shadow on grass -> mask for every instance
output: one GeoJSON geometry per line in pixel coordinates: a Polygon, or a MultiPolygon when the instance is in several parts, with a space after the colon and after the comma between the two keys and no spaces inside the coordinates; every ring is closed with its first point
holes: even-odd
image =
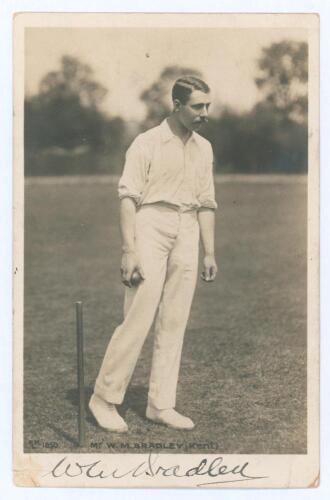
{"type": "Polygon", "coordinates": [[[131,410],[144,420],[147,403],[147,396],[148,390],[146,387],[139,385],[134,385],[129,387],[126,393],[124,400],[122,404],[119,408],[119,412],[124,416],[129,409],[131,410]]]}

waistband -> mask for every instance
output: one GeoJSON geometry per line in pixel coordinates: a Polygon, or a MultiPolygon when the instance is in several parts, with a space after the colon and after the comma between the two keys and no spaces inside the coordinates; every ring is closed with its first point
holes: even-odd
{"type": "Polygon", "coordinates": [[[147,203],[140,205],[139,210],[143,208],[152,207],[156,207],[168,209],[172,210],[179,213],[186,214],[184,213],[191,214],[197,213],[197,208],[199,207],[190,207],[192,208],[176,205],[168,202],[162,201],[158,201],[160,202],[147,203]]]}

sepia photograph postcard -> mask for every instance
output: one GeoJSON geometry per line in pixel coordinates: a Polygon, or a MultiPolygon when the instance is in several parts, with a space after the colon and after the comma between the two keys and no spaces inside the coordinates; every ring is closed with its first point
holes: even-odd
{"type": "Polygon", "coordinates": [[[14,288],[13,481],[18,486],[47,487],[162,488],[311,488],[319,486],[319,16],[315,14],[167,13],[16,13],[13,17],[14,115],[13,219],[14,237],[14,288]]]}

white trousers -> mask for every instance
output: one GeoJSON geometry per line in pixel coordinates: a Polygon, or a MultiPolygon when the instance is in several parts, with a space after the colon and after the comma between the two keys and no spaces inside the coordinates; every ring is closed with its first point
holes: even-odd
{"type": "Polygon", "coordinates": [[[121,404],[144,342],[155,320],[155,337],[149,386],[148,403],[158,409],[174,408],[184,334],[186,327],[196,284],[198,264],[199,228],[196,211],[182,212],[161,204],[143,205],[136,214],[136,247],[146,279],[137,287],[127,288],[125,293],[124,320],[116,329],[110,341],[95,384],[95,393],[107,401],[116,404],[121,404]]]}

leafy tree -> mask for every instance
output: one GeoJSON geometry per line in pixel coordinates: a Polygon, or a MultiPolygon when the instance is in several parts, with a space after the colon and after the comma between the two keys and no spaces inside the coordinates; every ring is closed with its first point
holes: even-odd
{"type": "Polygon", "coordinates": [[[40,84],[39,93],[40,99],[47,101],[58,100],[62,99],[66,101],[71,98],[78,100],[80,105],[86,108],[96,109],[107,93],[107,90],[93,79],[93,70],[87,65],[82,63],[76,58],[69,56],[63,56],[61,60],[61,67],[59,71],[48,73],[42,80],[40,84]]]}
{"type": "Polygon", "coordinates": [[[264,95],[264,100],[269,104],[281,112],[285,117],[296,121],[302,123],[307,121],[307,92],[308,70],[308,45],[304,42],[285,41],[274,43],[268,47],[263,48],[261,57],[258,62],[259,68],[261,75],[255,79],[256,84],[264,95]]]}
{"type": "Polygon", "coordinates": [[[127,134],[125,122],[119,117],[109,118],[101,110],[100,105],[108,91],[94,79],[92,69],[74,57],[62,56],[60,70],[48,73],[41,81],[38,94],[31,96],[25,100],[25,144],[26,148],[25,163],[25,171],[27,175],[57,175],[87,173],[108,173],[117,171],[123,160],[123,154],[127,140],[127,134]]]}
{"type": "Polygon", "coordinates": [[[153,83],[150,87],[143,91],[140,98],[143,101],[147,108],[147,112],[146,117],[143,123],[143,129],[147,129],[157,125],[170,113],[171,108],[170,91],[176,79],[185,75],[190,75],[202,78],[202,74],[197,70],[188,67],[172,66],[167,66],[161,73],[157,81],[153,83]]]}
{"type": "Polygon", "coordinates": [[[53,146],[68,149],[83,145],[96,149],[101,146],[101,139],[105,118],[99,109],[99,105],[106,94],[106,89],[92,79],[92,69],[73,57],[63,56],[61,62],[61,67],[59,71],[48,73],[41,81],[38,94],[27,99],[25,103],[25,136],[27,149],[46,149],[53,146]]]}
{"type": "Polygon", "coordinates": [[[260,73],[255,81],[262,94],[262,100],[249,111],[244,113],[239,113],[229,108],[224,108],[219,116],[210,120],[207,129],[203,132],[212,142],[215,155],[217,168],[223,172],[248,172],[252,173],[279,172],[297,173],[307,171],[308,153],[307,106],[308,56],[306,44],[290,41],[281,41],[263,49],[259,62],[260,73]]]}

